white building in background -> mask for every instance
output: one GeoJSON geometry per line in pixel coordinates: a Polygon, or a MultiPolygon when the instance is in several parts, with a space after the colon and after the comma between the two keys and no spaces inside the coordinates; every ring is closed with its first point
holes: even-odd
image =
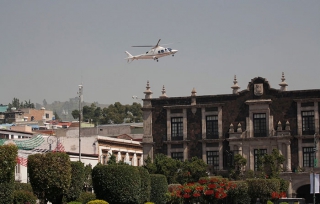
{"type": "Polygon", "coordinates": [[[99,162],[106,165],[111,153],[115,155],[117,162],[122,161],[134,166],[139,166],[143,165],[142,146],[140,141],[141,135],[137,132],[136,127],[141,128],[141,124],[136,124],[133,126],[127,124],[123,125],[119,125],[95,128],[84,128],[83,132],[81,128],[81,139],[80,146],[81,154],[79,154],[79,128],[70,128],[55,131],[55,135],[43,135],[38,133],[7,130],[0,130],[0,145],[11,143],[18,145],[18,162],[15,171],[15,180],[24,183],[28,183],[27,164],[28,155],[39,153],[44,153],[52,151],[65,152],[70,156],[70,161],[79,161],[80,159],[86,165],[96,166],[99,162]],[[106,133],[108,128],[113,133],[112,136],[102,136],[94,133],[106,133]],[[118,133],[122,133],[119,135],[115,135],[118,133]],[[116,131],[117,127],[120,130],[116,131]]]}

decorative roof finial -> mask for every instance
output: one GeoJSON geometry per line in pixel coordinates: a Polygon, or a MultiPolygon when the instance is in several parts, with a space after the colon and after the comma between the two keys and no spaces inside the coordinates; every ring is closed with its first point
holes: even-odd
{"type": "Polygon", "coordinates": [[[167,98],[165,87],[164,84],[162,90],[162,96],[161,94],[160,98],[167,98]]]}
{"type": "Polygon", "coordinates": [[[152,97],[152,93],[154,93],[150,90],[149,81],[147,81],[146,91],[144,92],[145,96],[145,99],[151,99],[152,97]]]}
{"type": "Polygon", "coordinates": [[[196,105],[196,93],[197,93],[194,87],[191,92],[191,105],[196,105]]]}
{"type": "Polygon", "coordinates": [[[285,81],[284,72],[282,72],[282,76],[281,81],[283,81],[279,84],[280,86],[280,90],[282,91],[286,91],[286,86],[288,86],[288,85],[285,81]]]}
{"type": "Polygon", "coordinates": [[[234,85],[231,87],[233,90],[233,94],[238,94],[238,91],[240,88],[237,83],[236,75],[234,75],[234,82],[233,80],[234,85]]]}

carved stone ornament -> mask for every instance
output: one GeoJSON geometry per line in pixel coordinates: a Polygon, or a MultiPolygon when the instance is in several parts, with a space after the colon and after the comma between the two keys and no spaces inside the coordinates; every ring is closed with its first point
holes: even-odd
{"type": "Polygon", "coordinates": [[[254,84],[254,94],[257,96],[259,96],[263,95],[263,84],[262,83],[260,84],[254,84]]]}

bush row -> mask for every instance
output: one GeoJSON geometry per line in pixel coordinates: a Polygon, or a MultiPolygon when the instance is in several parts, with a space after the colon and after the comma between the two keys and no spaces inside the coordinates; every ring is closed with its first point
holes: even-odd
{"type": "Polygon", "coordinates": [[[149,174],[144,168],[126,165],[116,165],[98,165],[93,168],[92,175],[93,186],[97,199],[108,201],[110,203],[116,203],[120,204],[131,203],[140,203],[142,204],[148,201],[161,204],[162,203],[166,203],[166,194],[168,190],[168,184],[165,175],[157,175],[149,174]]]}

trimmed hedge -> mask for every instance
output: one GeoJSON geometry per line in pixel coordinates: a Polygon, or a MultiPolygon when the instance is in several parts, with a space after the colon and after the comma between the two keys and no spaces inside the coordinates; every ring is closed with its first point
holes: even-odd
{"type": "Polygon", "coordinates": [[[65,195],[67,202],[70,202],[76,200],[80,195],[84,186],[85,174],[85,170],[84,165],[82,162],[78,161],[71,161],[71,167],[72,171],[71,176],[71,183],[67,194],[65,195]]]}
{"type": "Polygon", "coordinates": [[[31,192],[23,190],[16,190],[14,193],[14,202],[12,203],[17,204],[25,204],[27,202],[31,204],[36,204],[37,197],[31,192]]]}
{"type": "Polygon", "coordinates": [[[92,173],[92,178],[94,191],[96,195],[97,199],[105,200],[111,203],[123,204],[128,203],[139,203],[140,198],[140,194],[141,180],[139,171],[136,167],[127,165],[118,165],[97,165],[93,168],[92,173]]]}
{"type": "Polygon", "coordinates": [[[88,204],[109,204],[109,203],[103,200],[94,200],[87,203],[88,204]]]}
{"type": "Polygon", "coordinates": [[[50,152],[45,154],[33,154],[28,157],[28,161],[27,168],[28,168],[30,181],[34,194],[43,202],[49,201],[54,204],[58,204],[62,203],[63,195],[65,195],[69,188],[71,180],[71,167],[70,160],[69,156],[65,153],[50,152]]]}
{"type": "Polygon", "coordinates": [[[155,203],[158,204],[166,204],[166,195],[168,192],[168,184],[167,180],[165,176],[161,174],[150,174],[151,184],[151,194],[150,201],[155,203]]]}
{"type": "Polygon", "coordinates": [[[279,192],[280,190],[280,180],[278,179],[247,179],[246,181],[248,184],[248,192],[252,202],[254,202],[258,199],[256,198],[260,198],[260,202],[264,203],[271,199],[271,193],[274,192],[279,192]]]}
{"type": "Polygon", "coordinates": [[[14,198],[14,184],[15,178],[14,174],[16,163],[16,159],[18,154],[18,150],[17,146],[13,145],[2,145],[4,146],[0,146],[0,204],[5,204],[12,203],[14,198]]]}
{"type": "Polygon", "coordinates": [[[248,193],[248,183],[245,181],[235,181],[233,182],[237,185],[235,186],[237,187],[229,189],[227,194],[228,194],[227,198],[228,203],[239,204],[249,204],[251,199],[248,193]]]}
{"type": "Polygon", "coordinates": [[[82,192],[79,197],[76,201],[81,202],[83,204],[87,204],[88,202],[96,199],[96,195],[92,193],[88,192],[82,192]]]}
{"type": "Polygon", "coordinates": [[[139,171],[141,180],[141,186],[140,191],[141,189],[140,202],[138,203],[146,203],[144,202],[150,201],[151,188],[151,184],[150,175],[147,169],[146,169],[142,167],[137,167],[139,171]]]}

